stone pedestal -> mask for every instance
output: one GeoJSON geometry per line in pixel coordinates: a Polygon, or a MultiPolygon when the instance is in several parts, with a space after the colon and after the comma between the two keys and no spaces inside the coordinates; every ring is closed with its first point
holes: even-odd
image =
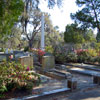
{"type": "Polygon", "coordinates": [[[19,63],[20,61],[21,65],[25,65],[31,67],[33,67],[33,57],[29,56],[24,56],[19,58],[19,63]]]}
{"type": "Polygon", "coordinates": [[[77,89],[77,83],[76,79],[68,79],[67,83],[67,87],[71,89],[72,92],[74,90],[77,89]]]}
{"type": "Polygon", "coordinates": [[[43,70],[47,70],[51,69],[55,67],[55,61],[54,56],[43,56],[42,59],[42,68],[43,70]]]}
{"type": "Polygon", "coordinates": [[[95,84],[99,84],[100,86],[100,75],[98,76],[93,76],[93,83],[95,84]]]}

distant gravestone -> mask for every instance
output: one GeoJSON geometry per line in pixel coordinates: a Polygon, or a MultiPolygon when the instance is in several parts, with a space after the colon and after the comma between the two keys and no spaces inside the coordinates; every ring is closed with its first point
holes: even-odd
{"type": "Polygon", "coordinates": [[[21,65],[25,65],[31,67],[33,67],[33,57],[29,56],[23,56],[19,58],[19,63],[20,61],[21,65]]]}
{"type": "Polygon", "coordinates": [[[47,70],[51,69],[55,67],[55,61],[54,56],[43,56],[42,59],[42,68],[43,70],[47,70]]]}

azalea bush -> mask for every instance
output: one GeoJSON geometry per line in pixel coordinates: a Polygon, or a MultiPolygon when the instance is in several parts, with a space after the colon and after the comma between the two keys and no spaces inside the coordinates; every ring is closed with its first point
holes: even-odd
{"type": "Polygon", "coordinates": [[[42,63],[42,58],[44,55],[45,53],[46,52],[40,49],[38,49],[38,54],[39,62],[42,63]]]}
{"type": "Polygon", "coordinates": [[[0,63],[0,94],[2,94],[6,91],[14,91],[23,89],[23,86],[25,90],[29,92],[33,89],[32,88],[40,83],[40,80],[39,75],[33,72],[30,72],[31,68],[32,70],[33,68],[29,66],[22,66],[21,64],[13,62],[8,62],[4,61],[1,65],[0,63]]]}

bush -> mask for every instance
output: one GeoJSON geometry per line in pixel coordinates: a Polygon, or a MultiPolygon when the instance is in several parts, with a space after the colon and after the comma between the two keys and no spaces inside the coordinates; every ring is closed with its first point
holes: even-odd
{"type": "Polygon", "coordinates": [[[55,58],[55,62],[58,63],[65,63],[66,61],[66,55],[63,53],[56,53],[54,54],[55,58]]]}
{"type": "Polygon", "coordinates": [[[46,46],[45,51],[51,53],[55,52],[54,51],[52,46],[46,46]]]}
{"type": "Polygon", "coordinates": [[[28,46],[24,48],[24,52],[25,52],[29,51],[29,47],[28,46]]]}
{"type": "Polygon", "coordinates": [[[3,62],[0,66],[0,89],[2,93],[5,92],[3,87],[6,87],[4,88],[8,90],[6,91],[10,91],[14,90],[13,91],[17,89],[21,89],[22,87],[26,87],[26,90],[30,90],[29,91],[33,88],[34,84],[33,80],[35,81],[39,80],[39,75],[34,73],[35,72],[28,72],[32,69],[34,68],[27,66],[23,66],[20,64],[13,62],[5,62],[7,61],[3,62]],[[30,87],[29,85],[30,83],[30,87]]]}
{"type": "Polygon", "coordinates": [[[83,61],[84,63],[88,61],[90,57],[87,51],[83,51],[79,53],[78,54],[78,62],[82,63],[83,61]]]}
{"type": "Polygon", "coordinates": [[[77,57],[76,53],[70,53],[72,52],[68,53],[66,58],[67,62],[77,62],[77,57]]]}
{"type": "Polygon", "coordinates": [[[90,56],[93,57],[95,57],[99,54],[95,51],[97,50],[92,49],[88,49],[88,51],[87,51],[90,56]]]}

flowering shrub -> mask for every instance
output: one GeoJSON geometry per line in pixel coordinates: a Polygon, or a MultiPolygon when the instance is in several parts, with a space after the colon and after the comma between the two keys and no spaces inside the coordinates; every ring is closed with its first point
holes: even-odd
{"type": "Polygon", "coordinates": [[[23,66],[20,64],[13,62],[5,62],[7,61],[3,62],[4,63],[0,64],[0,94],[3,94],[3,92],[8,91],[14,91],[18,89],[23,89],[23,86],[25,90],[26,88],[26,91],[31,91],[33,87],[33,86],[37,85],[35,84],[40,82],[39,75],[33,72],[30,72],[30,68],[31,70],[32,68],[28,66],[23,66]],[[30,85],[32,86],[29,86],[30,85]],[[29,87],[31,88],[28,88],[29,87]]]}
{"type": "Polygon", "coordinates": [[[38,49],[38,52],[39,62],[42,63],[42,58],[45,53],[43,50],[38,49]]]}
{"type": "Polygon", "coordinates": [[[39,49],[38,51],[38,55],[41,56],[42,56],[46,53],[44,51],[39,49]]]}

